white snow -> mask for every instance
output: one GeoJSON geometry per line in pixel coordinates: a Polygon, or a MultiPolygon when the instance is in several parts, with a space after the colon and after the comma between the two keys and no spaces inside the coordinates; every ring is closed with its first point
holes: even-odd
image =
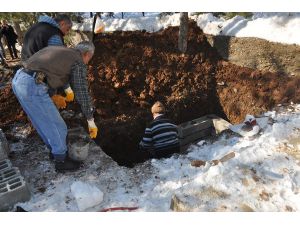
{"type": "MultiPolygon", "coordinates": [[[[241,37],[255,37],[265,39],[274,42],[278,42],[288,44],[300,44],[300,13],[293,13],[284,12],[280,13],[253,13],[252,18],[246,19],[241,16],[235,16],[234,18],[228,19],[214,17],[211,13],[207,13],[198,15],[189,14],[190,18],[196,21],[198,25],[205,33],[215,35],[221,35],[241,37]]],[[[121,19],[119,14],[117,14],[116,18],[102,18],[105,25],[105,32],[110,32],[118,30],[128,31],[143,30],[150,32],[155,32],[168,27],[169,26],[179,26],[179,12],[173,15],[163,16],[161,19],[157,13],[146,13],[146,17],[138,16],[138,14],[128,13],[130,14],[125,15],[124,19],[121,19]]],[[[84,24],[74,24],[73,29],[76,30],[92,31],[92,19],[87,19],[84,24]]]]}
{"type": "MultiPolygon", "coordinates": [[[[112,161],[100,150],[92,150],[85,168],[78,172],[66,174],[55,174],[50,166],[49,185],[44,193],[36,193],[29,202],[20,204],[24,208],[31,211],[98,211],[106,208],[119,207],[138,207],[137,211],[171,211],[170,205],[173,194],[186,202],[191,211],[241,211],[248,209],[255,211],[300,211],[300,158],[299,149],[294,148],[289,140],[295,140],[299,145],[300,125],[300,105],[293,104],[287,107],[281,107],[275,112],[265,113],[273,116],[274,123],[266,125],[260,136],[250,139],[234,135],[228,137],[224,134],[214,141],[202,141],[196,145],[192,145],[186,155],[175,155],[168,159],[156,160],[151,160],[132,168],[121,167],[112,161]],[[214,166],[210,161],[219,159],[231,152],[235,152],[235,157],[214,166]],[[190,166],[192,160],[201,160],[208,161],[205,166],[199,167],[190,166]],[[89,190],[91,186],[100,190],[89,190]]],[[[32,173],[27,175],[32,177],[37,175],[32,173]]]]}
{"type": "Polygon", "coordinates": [[[270,41],[283,43],[290,44],[300,44],[299,35],[300,37],[300,13],[255,13],[251,19],[246,19],[240,16],[236,16],[232,19],[226,20],[222,18],[220,19],[215,17],[211,14],[207,14],[199,15],[196,20],[198,24],[204,32],[208,34],[219,35],[233,36],[240,37],[255,37],[265,39],[270,41]]]}
{"type": "Polygon", "coordinates": [[[71,191],[75,198],[78,206],[79,211],[83,211],[87,209],[95,206],[99,204],[103,201],[103,192],[100,191],[97,187],[84,183],[80,181],[75,181],[71,186],[71,191]]]}

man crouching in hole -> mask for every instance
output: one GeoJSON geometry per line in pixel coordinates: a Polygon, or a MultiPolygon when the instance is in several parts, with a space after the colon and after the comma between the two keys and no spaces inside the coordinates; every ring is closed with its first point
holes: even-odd
{"type": "Polygon", "coordinates": [[[157,159],[170,157],[174,153],[179,153],[180,149],[177,126],[170,121],[165,115],[165,106],[160,102],[158,101],[152,106],[151,111],[153,116],[153,120],[150,124],[145,130],[145,133],[143,138],[139,144],[139,148],[149,153],[151,158],[155,158],[157,159]]]}
{"type": "Polygon", "coordinates": [[[87,74],[87,65],[94,53],[95,48],[93,43],[85,41],[78,44],[75,48],[67,48],[63,46],[51,46],[44,48],[33,55],[23,63],[23,67],[17,71],[12,81],[12,85],[13,91],[30,120],[45,144],[51,151],[51,157],[55,163],[55,168],[57,172],[72,171],[76,170],[80,168],[80,162],[75,161],[68,157],[66,140],[67,134],[67,127],[65,122],[59,113],[58,108],[66,108],[66,101],[73,101],[74,97],[81,107],[81,109],[87,120],[90,136],[92,138],[96,138],[98,129],[94,122],[93,114],[94,108],[88,91],[87,74]],[[71,85],[67,97],[55,94],[51,96],[50,90],[55,90],[64,86],[67,84],[71,85]]]}

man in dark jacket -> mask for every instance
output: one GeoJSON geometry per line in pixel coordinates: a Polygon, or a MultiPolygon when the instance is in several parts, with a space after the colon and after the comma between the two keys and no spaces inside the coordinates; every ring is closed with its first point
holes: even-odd
{"type": "MultiPolygon", "coordinates": [[[[21,54],[21,60],[25,61],[35,53],[44,48],[48,46],[64,46],[64,41],[63,37],[69,32],[72,26],[72,22],[70,18],[65,14],[59,14],[54,18],[47,16],[39,16],[38,23],[33,25],[25,34],[21,54]]],[[[66,84],[63,88],[66,95],[66,99],[68,103],[74,100],[74,93],[69,84],[66,84]]]]}
{"type": "Polygon", "coordinates": [[[5,36],[7,43],[8,48],[12,59],[18,58],[17,51],[15,46],[17,42],[17,39],[18,37],[13,28],[11,25],[8,25],[6,20],[2,20],[2,31],[1,31],[4,36],[5,36]]]}
{"type": "Polygon", "coordinates": [[[81,107],[81,109],[87,120],[91,138],[96,138],[98,129],[94,122],[93,113],[94,109],[92,103],[88,90],[87,77],[87,65],[94,53],[94,47],[93,43],[85,41],[80,43],[73,49],[60,46],[51,46],[44,48],[35,54],[22,64],[24,68],[18,70],[15,75],[12,82],[12,88],[20,103],[33,125],[44,142],[50,150],[55,161],[55,167],[58,172],[70,171],[78,169],[80,165],[79,163],[70,159],[67,155],[67,146],[66,141],[67,131],[67,127],[64,121],[60,115],[57,107],[64,108],[66,105],[64,97],[57,95],[53,96],[53,102],[48,93],[49,88],[55,89],[61,87],[68,83],[70,83],[75,93],[75,99],[81,107]]]}
{"type": "Polygon", "coordinates": [[[6,65],[5,54],[5,50],[2,43],[2,35],[3,37],[2,32],[2,24],[0,21],[0,60],[1,64],[6,65]]]}
{"type": "Polygon", "coordinates": [[[67,34],[70,30],[72,26],[72,22],[68,16],[64,14],[58,14],[54,19],[48,16],[39,16],[38,23],[29,28],[24,37],[22,49],[21,53],[21,57],[22,61],[26,60],[35,53],[45,47],[50,46],[63,46],[64,44],[63,36],[67,34]]]}
{"type": "Polygon", "coordinates": [[[153,116],[154,120],[150,124],[145,130],[144,136],[140,144],[140,149],[149,152],[152,158],[159,158],[170,157],[174,153],[178,153],[180,150],[179,140],[178,135],[177,126],[170,121],[170,120],[165,117],[165,108],[162,103],[158,101],[159,102],[155,102],[151,109],[153,116]]]}
{"type": "Polygon", "coordinates": [[[0,52],[1,56],[0,57],[5,59],[6,55],[5,57],[5,50],[2,43],[2,36],[3,38],[2,29],[2,24],[0,21],[0,52]]]}

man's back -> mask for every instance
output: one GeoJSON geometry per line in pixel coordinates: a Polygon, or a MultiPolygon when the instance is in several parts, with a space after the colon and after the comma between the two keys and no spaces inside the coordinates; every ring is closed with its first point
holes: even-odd
{"type": "Polygon", "coordinates": [[[145,134],[140,144],[140,148],[149,152],[152,157],[156,158],[169,157],[174,153],[178,153],[180,151],[180,147],[178,135],[177,126],[168,119],[163,115],[160,115],[155,118],[145,130],[145,134]]]}
{"type": "Polygon", "coordinates": [[[58,27],[55,27],[49,24],[44,22],[41,22],[34,25],[26,32],[21,53],[21,57],[22,61],[26,60],[35,53],[43,48],[48,46],[48,42],[50,38],[54,35],[60,35],[62,38],[62,34],[58,27]]]}
{"type": "Polygon", "coordinates": [[[53,88],[57,88],[61,87],[68,81],[68,77],[71,71],[72,66],[76,63],[83,63],[81,55],[79,51],[75,49],[69,48],[62,46],[50,46],[40,50],[23,63],[24,68],[34,71],[38,71],[42,72],[46,74],[49,87],[53,88]]]}
{"type": "Polygon", "coordinates": [[[151,123],[149,127],[151,131],[152,135],[153,145],[155,151],[159,151],[168,148],[172,148],[177,146],[178,145],[179,147],[179,142],[178,135],[177,126],[170,121],[172,120],[170,120],[163,115],[161,115],[154,119],[151,123]]]}

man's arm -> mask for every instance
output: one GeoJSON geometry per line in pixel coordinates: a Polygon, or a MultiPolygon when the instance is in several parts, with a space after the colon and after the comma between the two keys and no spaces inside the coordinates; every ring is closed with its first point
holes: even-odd
{"type": "Polygon", "coordinates": [[[88,90],[88,85],[86,75],[87,77],[87,67],[85,64],[81,63],[75,63],[72,67],[71,69],[70,82],[75,95],[75,100],[80,104],[81,108],[81,109],[87,120],[93,119],[93,114],[94,108],[88,90]]]}
{"type": "Polygon", "coordinates": [[[146,127],[144,136],[140,143],[140,145],[142,148],[143,149],[152,149],[153,147],[152,132],[151,128],[147,128],[146,127]]]}
{"type": "Polygon", "coordinates": [[[64,44],[60,36],[58,35],[54,35],[50,37],[48,41],[48,46],[63,46],[64,44]]]}

